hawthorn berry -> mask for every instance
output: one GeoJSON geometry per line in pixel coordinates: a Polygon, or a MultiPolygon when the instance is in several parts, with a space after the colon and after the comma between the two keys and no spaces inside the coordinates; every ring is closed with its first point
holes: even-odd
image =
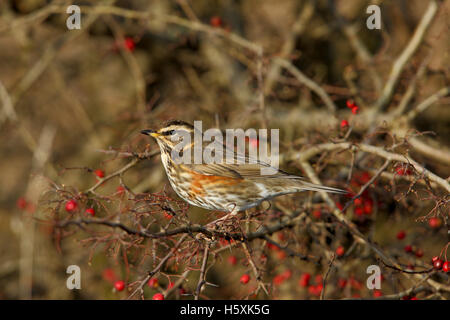
{"type": "Polygon", "coordinates": [[[92,215],[90,216],[95,216],[95,212],[94,208],[87,208],[85,212],[87,214],[92,215]]]}
{"type": "Polygon", "coordinates": [[[286,280],[290,279],[292,275],[292,271],[288,269],[286,270],[281,274],[286,280]]]}
{"type": "Polygon", "coordinates": [[[445,261],[442,266],[442,270],[443,272],[447,272],[448,273],[450,269],[449,261],[445,261]]]}
{"type": "Polygon", "coordinates": [[[158,285],[158,280],[155,278],[151,278],[148,282],[148,286],[152,288],[156,288],[158,285]]]}
{"type": "Polygon", "coordinates": [[[119,194],[123,194],[125,190],[126,189],[122,186],[120,185],[116,188],[116,192],[119,194]]]}
{"type": "Polygon", "coordinates": [[[342,289],[346,287],[347,283],[347,280],[343,278],[339,278],[338,281],[338,287],[342,289]]]}
{"type": "Polygon", "coordinates": [[[105,174],[103,170],[99,169],[98,169],[94,171],[94,173],[97,177],[102,178],[103,178],[105,174]]]}
{"type": "Polygon", "coordinates": [[[440,227],[442,223],[440,219],[437,217],[433,217],[428,220],[429,227],[430,226],[432,228],[438,228],[440,227]]]}
{"type": "Polygon", "coordinates": [[[135,48],[135,41],[130,37],[126,37],[124,40],[124,48],[128,51],[133,52],[135,48]]]}
{"type": "Polygon", "coordinates": [[[351,110],[351,111],[353,114],[357,114],[359,110],[360,109],[356,106],[354,106],[351,110]]]}
{"type": "Polygon", "coordinates": [[[157,293],[153,295],[152,300],[164,300],[164,295],[160,293],[157,293]]]}
{"type": "Polygon", "coordinates": [[[125,282],[121,280],[119,280],[115,282],[114,285],[115,289],[118,291],[122,291],[125,287],[125,282]]]}
{"type": "Polygon", "coordinates": [[[364,213],[364,208],[360,207],[356,207],[358,208],[355,208],[355,214],[358,216],[362,216],[364,213]]]}
{"type": "Polygon", "coordinates": [[[345,251],[343,246],[339,246],[336,250],[336,254],[340,257],[344,255],[345,251]]]}
{"type": "Polygon", "coordinates": [[[323,284],[321,282],[320,284],[314,285],[309,286],[308,289],[309,293],[312,295],[316,296],[320,296],[321,292],[323,288],[323,284]]]}
{"type": "Polygon", "coordinates": [[[240,277],[240,282],[243,284],[247,284],[250,280],[250,276],[247,274],[245,274],[240,277]]]}
{"type": "Polygon", "coordinates": [[[402,230],[398,232],[396,236],[397,239],[400,240],[404,239],[406,235],[406,232],[402,230]]]}
{"type": "Polygon", "coordinates": [[[424,253],[422,249],[418,248],[415,252],[416,257],[420,258],[421,257],[425,254],[424,253]]]}
{"type": "Polygon", "coordinates": [[[67,201],[65,205],[65,209],[67,212],[71,212],[76,210],[77,208],[77,202],[75,200],[71,199],[72,200],[67,201]]]}
{"type": "Polygon", "coordinates": [[[395,170],[398,175],[402,176],[406,175],[410,175],[411,174],[411,170],[406,168],[402,166],[397,166],[395,170]]]}
{"type": "Polygon", "coordinates": [[[115,273],[113,269],[107,268],[106,270],[105,268],[102,274],[103,279],[104,279],[110,282],[114,282],[116,278],[116,277],[115,273]]]}
{"type": "Polygon", "coordinates": [[[274,285],[279,285],[283,283],[286,280],[285,277],[281,274],[277,275],[273,278],[273,281],[274,285]]]}
{"type": "Polygon", "coordinates": [[[373,295],[375,297],[381,297],[383,295],[381,291],[379,290],[374,290],[373,295]]]}
{"type": "Polygon", "coordinates": [[[279,260],[282,260],[286,258],[286,256],[287,256],[285,251],[280,250],[277,254],[279,260]]]}
{"type": "Polygon", "coordinates": [[[309,273],[306,273],[302,274],[299,280],[299,285],[302,287],[306,287],[310,284],[309,283],[311,276],[309,273]]]}
{"type": "Polygon", "coordinates": [[[237,261],[237,260],[236,256],[232,255],[228,257],[228,261],[230,265],[236,265],[237,261]]]}
{"type": "Polygon", "coordinates": [[[412,246],[411,245],[407,245],[404,247],[404,251],[408,253],[412,252],[412,246]]]}
{"type": "Polygon", "coordinates": [[[370,215],[371,214],[373,209],[372,202],[370,201],[366,201],[364,204],[364,213],[368,215],[370,215]]]}
{"type": "Polygon", "coordinates": [[[442,260],[438,258],[439,259],[436,259],[433,263],[433,265],[434,269],[439,270],[441,269],[443,265],[443,261],[442,260]]]}
{"type": "Polygon", "coordinates": [[[342,120],[340,126],[342,127],[340,128],[345,128],[349,126],[349,122],[346,120],[342,120]]]}
{"type": "Polygon", "coordinates": [[[221,27],[223,22],[222,23],[222,19],[218,16],[214,16],[210,18],[210,25],[214,27],[221,27]]]}
{"type": "Polygon", "coordinates": [[[354,100],[350,99],[349,98],[346,102],[346,106],[351,109],[354,107],[355,107],[355,105],[354,100]]]}
{"type": "Polygon", "coordinates": [[[27,202],[25,198],[21,197],[17,200],[16,204],[19,209],[24,209],[26,208],[28,203],[27,202]]]}
{"type": "Polygon", "coordinates": [[[319,274],[315,276],[315,282],[316,284],[320,284],[323,283],[323,276],[320,274],[319,274]]]}
{"type": "Polygon", "coordinates": [[[361,206],[363,204],[363,200],[360,198],[356,198],[354,201],[354,205],[357,206],[361,206]]]}
{"type": "Polygon", "coordinates": [[[316,210],[312,213],[314,217],[314,218],[319,219],[321,218],[321,212],[320,210],[316,210]]]}

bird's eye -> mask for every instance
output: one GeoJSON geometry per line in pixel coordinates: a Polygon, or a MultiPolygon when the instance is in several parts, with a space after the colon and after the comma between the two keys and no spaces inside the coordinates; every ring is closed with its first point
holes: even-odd
{"type": "Polygon", "coordinates": [[[165,132],[164,131],[163,135],[166,136],[175,134],[176,131],[174,130],[170,130],[165,132]]]}

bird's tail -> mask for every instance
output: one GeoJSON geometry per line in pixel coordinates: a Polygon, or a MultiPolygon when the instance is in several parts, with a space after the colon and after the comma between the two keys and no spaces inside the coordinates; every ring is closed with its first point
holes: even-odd
{"type": "Polygon", "coordinates": [[[341,189],[319,185],[304,181],[302,181],[300,186],[298,187],[299,191],[322,191],[330,193],[345,194],[349,192],[341,189]]]}

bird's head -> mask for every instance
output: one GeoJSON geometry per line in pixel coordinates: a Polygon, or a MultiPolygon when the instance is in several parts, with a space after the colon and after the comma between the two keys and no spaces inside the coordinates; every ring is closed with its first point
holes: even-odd
{"type": "Polygon", "coordinates": [[[168,121],[164,126],[157,130],[148,129],[140,131],[142,134],[149,135],[155,138],[162,151],[169,151],[173,149],[176,145],[182,141],[184,137],[189,136],[191,137],[191,141],[193,141],[194,127],[190,124],[183,121],[177,120],[168,121]]]}

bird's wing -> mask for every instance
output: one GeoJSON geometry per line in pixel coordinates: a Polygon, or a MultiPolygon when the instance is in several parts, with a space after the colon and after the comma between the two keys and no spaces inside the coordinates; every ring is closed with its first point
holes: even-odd
{"type": "Polygon", "coordinates": [[[212,163],[210,164],[191,164],[183,165],[192,170],[200,174],[209,175],[214,175],[233,178],[247,179],[266,178],[296,178],[300,179],[302,177],[290,175],[286,173],[267,164],[259,163],[230,164],[224,163],[212,163]],[[265,168],[271,168],[271,174],[264,174],[261,170],[265,168]]]}

